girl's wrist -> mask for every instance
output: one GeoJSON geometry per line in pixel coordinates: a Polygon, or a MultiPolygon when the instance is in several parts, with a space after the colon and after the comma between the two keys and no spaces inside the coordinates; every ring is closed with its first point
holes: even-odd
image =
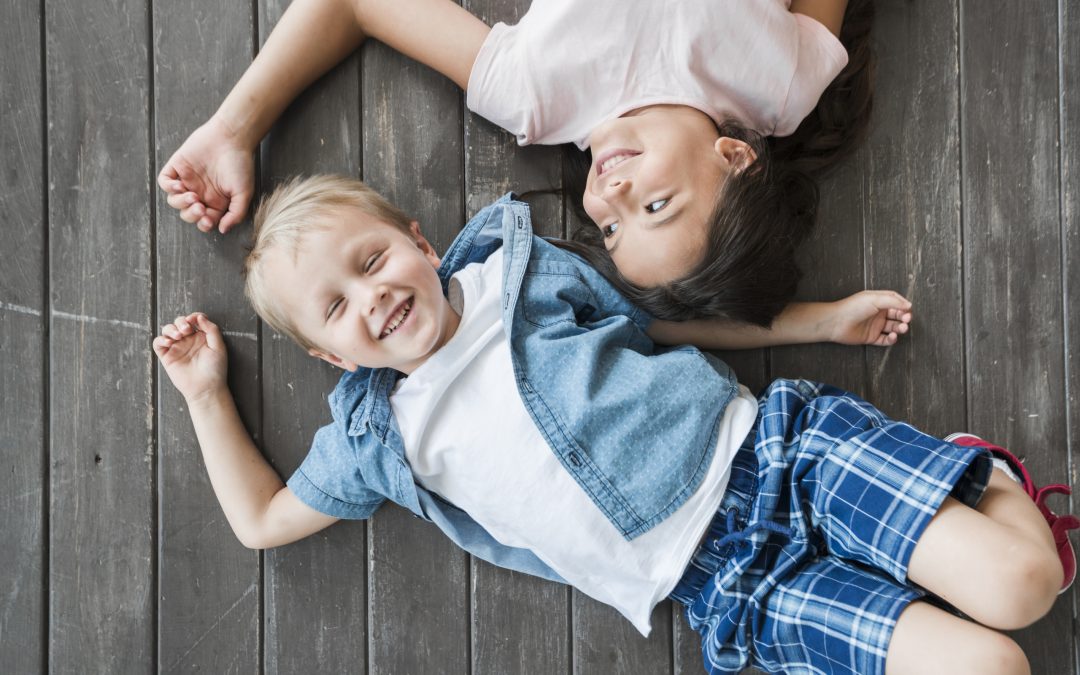
{"type": "Polygon", "coordinates": [[[227,100],[210,119],[208,123],[223,139],[248,150],[254,152],[262,138],[263,134],[254,128],[254,123],[250,116],[241,111],[234,114],[227,100]]]}

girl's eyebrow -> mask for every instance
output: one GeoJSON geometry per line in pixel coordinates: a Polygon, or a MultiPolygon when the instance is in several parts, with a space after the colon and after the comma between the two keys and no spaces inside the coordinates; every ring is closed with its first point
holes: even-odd
{"type": "Polygon", "coordinates": [[[681,207],[672,213],[664,219],[646,224],[647,229],[655,229],[669,224],[681,215],[684,211],[684,207],[681,207]]]}

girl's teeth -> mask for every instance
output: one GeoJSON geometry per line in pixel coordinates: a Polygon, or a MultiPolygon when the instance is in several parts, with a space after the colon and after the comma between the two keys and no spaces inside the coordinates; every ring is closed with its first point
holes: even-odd
{"type": "Polygon", "coordinates": [[[606,160],[602,166],[602,171],[607,171],[621,163],[624,160],[630,157],[630,155],[621,154],[606,160]]]}

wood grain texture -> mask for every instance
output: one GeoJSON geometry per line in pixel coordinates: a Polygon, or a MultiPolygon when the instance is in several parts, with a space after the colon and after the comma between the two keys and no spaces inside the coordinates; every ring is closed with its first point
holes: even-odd
{"type": "MultiPolygon", "coordinates": [[[[1018,6],[1007,2],[995,3],[994,11],[961,3],[961,145],[963,173],[963,226],[969,429],[1026,456],[1028,469],[1043,483],[1066,478],[1066,460],[1063,286],[1060,210],[1058,51],[1056,43],[1058,6],[1054,0],[1043,0],[1018,6]]],[[[1073,669],[1063,652],[1074,626],[1068,604],[1060,601],[1038,625],[1015,635],[1030,659],[1033,672],[1054,672],[1055,666],[1073,669]]]]}
{"type": "Polygon", "coordinates": [[[6,544],[0,552],[0,597],[4,598],[0,615],[0,665],[12,672],[40,672],[46,667],[46,602],[47,551],[46,544],[48,459],[45,446],[48,411],[46,399],[48,364],[47,326],[45,194],[42,83],[41,6],[11,3],[0,6],[0,44],[5,45],[0,77],[4,84],[0,89],[0,143],[5,159],[0,186],[0,213],[4,213],[4,264],[0,266],[0,373],[5,384],[0,404],[0,496],[0,536],[6,544]]]}
{"type": "MultiPolygon", "coordinates": [[[[260,555],[243,547],[232,532],[211,487],[184,400],[161,369],[158,381],[159,513],[158,669],[162,672],[252,672],[261,662],[260,620],[261,590],[260,555]]],[[[227,235],[201,233],[192,225],[183,222],[155,188],[157,212],[157,327],[195,310],[205,312],[225,333],[229,351],[230,389],[248,429],[259,431],[259,385],[257,319],[243,296],[239,269],[245,250],[246,227],[227,235]]],[[[194,129],[210,116],[249,63],[253,49],[254,23],[250,5],[223,5],[202,0],[192,5],[154,4],[155,138],[157,170],[194,129]]]]}
{"type": "MultiPolygon", "coordinates": [[[[272,673],[308,672],[317,664],[321,672],[352,672],[368,660],[367,630],[366,527],[363,523],[343,522],[304,540],[265,553],[265,669],[272,673]]],[[[311,87],[288,110],[262,147],[263,194],[268,194],[278,182],[298,174],[335,173],[358,177],[361,157],[359,57],[352,56],[311,87]]],[[[326,399],[342,372],[312,357],[264,325],[261,330],[263,391],[263,448],[283,478],[288,478],[305,457],[316,429],[332,420],[326,399]]],[[[260,2],[260,38],[264,41],[288,4],[275,0],[260,2]]]]}
{"type": "Polygon", "coordinates": [[[957,8],[954,3],[911,3],[897,0],[877,3],[876,46],[878,61],[872,133],[856,161],[864,190],[861,196],[864,221],[866,287],[898,290],[914,303],[912,331],[890,349],[866,349],[867,376],[865,396],[893,418],[907,421],[927,432],[941,436],[966,427],[965,390],[963,383],[963,344],[960,211],[960,179],[957,8]]]}
{"type": "Polygon", "coordinates": [[[107,672],[144,672],[154,669],[155,636],[154,569],[154,467],[151,332],[151,212],[149,192],[149,92],[148,7],[138,0],[118,2],[46,3],[45,22],[47,49],[48,182],[51,313],[50,452],[50,671],[81,671],[88,662],[107,672]]]}
{"type": "MultiPolygon", "coordinates": [[[[1066,419],[1066,437],[1069,449],[1067,466],[1070,471],[1067,482],[1073,487],[1074,494],[1070,499],[1059,498],[1052,504],[1057,512],[1080,512],[1080,500],[1076,491],[1080,486],[1080,350],[1080,213],[1080,6],[1067,0],[1059,0],[1059,31],[1061,119],[1061,211],[1064,257],[1064,275],[1063,296],[1065,327],[1066,419]]],[[[1055,651],[1054,664],[1060,663],[1063,672],[1071,656],[1073,673],[1080,675],[1080,623],[1074,617],[1072,631],[1072,650],[1069,656],[1062,647],[1055,651]]],[[[1076,617],[1080,601],[1080,585],[1074,584],[1069,596],[1059,599],[1059,604],[1071,605],[1072,616],[1076,617]]],[[[1075,548],[1079,539],[1075,533],[1072,540],[1075,548]]]]}
{"type": "MultiPolygon", "coordinates": [[[[437,251],[445,251],[465,220],[463,196],[462,94],[448,79],[374,42],[363,48],[363,173],[365,181],[419,222],[422,231],[437,251]]],[[[469,614],[469,558],[435,527],[421,521],[396,505],[382,508],[369,524],[370,673],[391,675],[426,672],[467,672],[470,663],[469,614]]]]}

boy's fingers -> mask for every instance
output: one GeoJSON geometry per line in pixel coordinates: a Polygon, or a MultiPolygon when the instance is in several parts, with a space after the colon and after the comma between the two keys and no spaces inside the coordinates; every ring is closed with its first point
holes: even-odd
{"type": "Polygon", "coordinates": [[[219,328],[202,313],[193,313],[191,316],[194,320],[199,330],[205,333],[208,346],[215,351],[224,348],[224,343],[219,328]]]}

